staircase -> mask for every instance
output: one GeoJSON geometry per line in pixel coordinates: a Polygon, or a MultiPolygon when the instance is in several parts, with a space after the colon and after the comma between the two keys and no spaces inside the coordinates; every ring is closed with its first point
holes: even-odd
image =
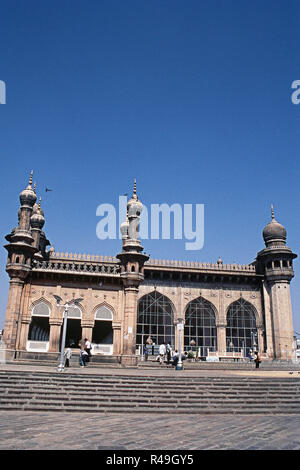
{"type": "Polygon", "coordinates": [[[284,378],[214,377],[193,377],[165,376],[111,375],[107,374],[99,375],[89,373],[88,375],[78,373],[34,372],[0,371],[0,410],[44,411],[110,413],[129,413],[133,412],[154,413],[215,414],[300,414],[300,376],[284,378]]]}

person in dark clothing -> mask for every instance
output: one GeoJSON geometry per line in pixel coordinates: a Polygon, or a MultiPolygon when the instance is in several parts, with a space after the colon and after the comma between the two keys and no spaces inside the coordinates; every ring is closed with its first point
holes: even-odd
{"type": "Polygon", "coordinates": [[[149,360],[148,359],[149,352],[147,346],[145,345],[143,349],[145,361],[149,360]]]}
{"type": "Polygon", "coordinates": [[[261,357],[259,353],[260,352],[255,352],[255,356],[254,361],[256,365],[256,368],[259,368],[261,361],[261,357]]]}

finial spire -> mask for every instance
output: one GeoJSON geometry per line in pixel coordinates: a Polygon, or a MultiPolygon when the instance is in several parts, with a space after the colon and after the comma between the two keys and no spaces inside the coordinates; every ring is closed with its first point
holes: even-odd
{"type": "Polygon", "coordinates": [[[134,179],[134,184],[133,193],[133,197],[136,198],[136,179],[134,179]]]}
{"type": "Polygon", "coordinates": [[[36,194],[36,182],[34,182],[34,185],[33,190],[36,194]]]}
{"type": "Polygon", "coordinates": [[[33,170],[31,170],[30,175],[29,183],[28,186],[31,187],[32,187],[33,175],[33,170]]]}
{"type": "Polygon", "coordinates": [[[42,197],[40,197],[38,205],[39,209],[41,208],[41,203],[42,197]]]}
{"type": "Polygon", "coordinates": [[[271,217],[273,221],[275,219],[274,212],[274,207],[272,203],[271,206],[271,217]]]}

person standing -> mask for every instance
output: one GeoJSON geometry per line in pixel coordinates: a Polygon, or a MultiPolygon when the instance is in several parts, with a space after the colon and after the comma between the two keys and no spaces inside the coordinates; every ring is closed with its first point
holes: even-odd
{"type": "Polygon", "coordinates": [[[164,343],[159,346],[159,361],[161,365],[164,361],[165,356],[166,352],[166,347],[164,343]]]}
{"type": "Polygon", "coordinates": [[[92,347],[90,342],[86,337],[85,339],[85,349],[89,356],[91,355],[91,351],[92,347]]]}
{"type": "Polygon", "coordinates": [[[179,355],[178,350],[175,350],[175,351],[173,355],[173,366],[176,367],[178,363],[179,359],[179,355]]]}
{"type": "Polygon", "coordinates": [[[149,360],[148,359],[149,352],[147,346],[148,345],[144,345],[143,350],[145,361],[149,360]]]}
{"type": "Polygon", "coordinates": [[[69,347],[68,347],[65,352],[65,367],[70,367],[70,361],[72,354],[71,348],[69,347]]]}
{"type": "Polygon", "coordinates": [[[255,361],[256,367],[257,368],[259,368],[261,362],[262,362],[260,353],[257,351],[255,354],[254,363],[255,361]]]}
{"type": "Polygon", "coordinates": [[[171,347],[169,343],[169,341],[166,346],[167,363],[168,364],[170,364],[171,358],[171,347]]]}

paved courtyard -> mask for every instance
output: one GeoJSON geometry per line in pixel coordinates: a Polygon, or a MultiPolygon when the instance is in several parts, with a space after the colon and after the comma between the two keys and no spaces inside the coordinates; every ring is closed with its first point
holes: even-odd
{"type": "Polygon", "coordinates": [[[294,416],[229,416],[225,415],[213,416],[174,415],[170,416],[139,414],[118,415],[52,413],[1,411],[0,416],[0,450],[104,450],[226,450],[230,449],[241,450],[300,450],[300,417],[294,416]]]}

